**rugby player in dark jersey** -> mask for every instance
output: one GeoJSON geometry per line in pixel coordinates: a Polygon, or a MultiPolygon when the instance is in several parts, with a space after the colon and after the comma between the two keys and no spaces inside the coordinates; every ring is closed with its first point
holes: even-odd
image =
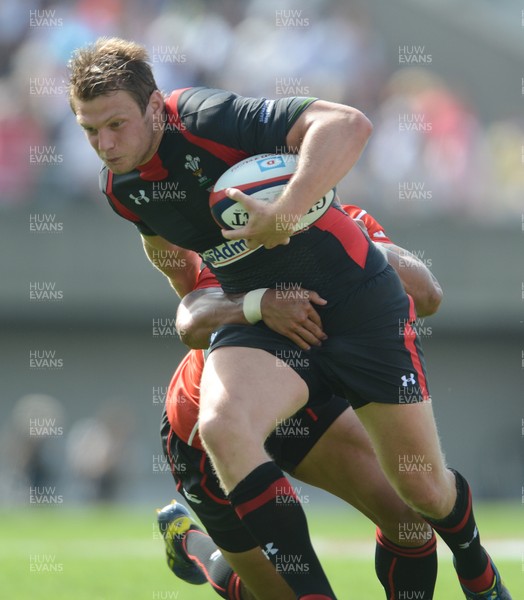
{"type": "MultiPolygon", "coordinates": [[[[380,470],[368,437],[345,400],[326,392],[279,427],[266,442],[266,449],[279,466],[299,479],[322,488],[340,497],[360,510],[377,524],[376,572],[388,598],[403,598],[408,594],[429,600],[433,595],[437,569],[435,537],[430,528],[398,498],[380,470]]],[[[168,564],[176,575],[191,583],[203,583],[207,579],[218,594],[232,600],[252,598],[245,586],[260,600],[286,600],[295,596],[257,546],[226,499],[198,435],[199,389],[204,360],[204,350],[191,350],[179,364],[168,388],[162,424],[162,444],[180,493],[184,494],[213,540],[193,524],[185,508],[175,501],[159,512],[159,524],[165,538],[168,564]],[[225,561],[224,557],[236,568],[235,574],[225,561]]],[[[210,333],[222,323],[246,323],[242,308],[242,298],[225,296],[206,267],[201,271],[196,289],[185,297],[178,311],[177,325],[185,342],[193,348],[208,348],[210,333]]],[[[426,266],[406,251],[391,243],[380,224],[362,209],[355,206],[343,206],[345,211],[363,224],[370,238],[381,245],[397,268],[405,287],[411,291],[418,314],[430,315],[437,310],[442,295],[440,286],[426,266]]],[[[295,337],[298,346],[308,344],[292,330],[304,320],[303,311],[312,319],[316,316],[305,299],[301,302],[293,298],[282,299],[271,289],[263,298],[263,320],[268,326],[285,335],[295,337]]],[[[311,344],[322,339],[321,320],[316,319],[305,334],[311,344]]],[[[309,292],[309,302],[313,304],[322,300],[313,292],[309,292]]]]}
{"type": "Polygon", "coordinates": [[[510,599],[491,558],[481,545],[472,510],[470,487],[462,475],[446,467],[436,430],[422,353],[413,325],[416,317],[412,300],[404,291],[398,276],[360,228],[335,204],[307,230],[292,236],[277,225],[297,220],[344,177],[357,161],[371,132],[370,122],[356,109],[311,98],[249,99],[225,91],[196,88],[175,91],[165,98],[157,88],[143,48],[131,42],[110,38],[77,52],[71,63],[70,100],[72,108],[89,141],[104,163],[101,178],[102,188],[113,208],[140,229],[148,256],[161,249],[180,251],[184,268],[164,271],[181,297],[195,287],[201,256],[227,293],[241,293],[289,284],[316,291],[328,303],[318,309],[327,338],[307,352],[258,322],[255,327],[229,324],[215,331],[202,379],[199,432],[228,498],[248,530],[262,548],[278,548],[269,556],[274,565],[290,556],[300,556],[309,574],[286,573],[284,577],[299,599],[335,598],[311,544],[304,512],[286,477],[265,451],[264,442],[278,420],[284,420],[304,406],[323,378],[334,392],[350,400],[371,439],[382,469],[401,498],[433,526],[452,550],[456,568],[466,599],[510,599]],[[292,151],[299,154],[297,172],[279,199],[271,205],[256,202],[234,189],[228,195],[243,202],[250,215],[249,224],[238,231],[220,232],[208,211],[208,190],[227,167],[252,154],[292,151]],[[159,200],[163,185],[178,186],[186,195],[168,202],[159,200]],[[402,468],[416,457],[423,457],[420,470],[402,468]],[[306,359],[315,368],[301,369],[306,359]]]}

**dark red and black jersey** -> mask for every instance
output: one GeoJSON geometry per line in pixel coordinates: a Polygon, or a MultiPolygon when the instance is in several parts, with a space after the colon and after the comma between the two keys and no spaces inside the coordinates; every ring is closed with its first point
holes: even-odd
{"type": "Polygon", "coordinates": [[[225,241],[209,210],[209,192],[216,181],[228,167],[249,156],[261,153],[286,153],[286,136],[298,117],[316,99],[296,97],[273,100],[246,98],[225,91],[199,87],[174,91],[166,101],[164,132],[158,151],[149,162],[126,174],[116,175],[104,167],[101,173],[101,187],[114,210],[121,216],[133,222],[143,235],[158,235],[178,246],[198,252],[219,281],[226,292],[242,292],[261,287],[274,287],[283,282],[308,288],[333,297],[333,281],[340,277],[348,283],[364,280],[385,268],[386,262],[358,227],[339,207],[332,207],[309,229],[293,236],[290,244],[270,250],[263,249],[249,250],[243,240],[225,241]]]}
{"type": "Polygon", "coordinates": [[[165,109],[164,135],[157,152],[149,162],[126,174],[115,175],[105,167],[101,171],[100,185],[114,210],[121,216],[133,222],[143,235],[158,235],[177,245],[201,253],[224,242],[220,229],[212,218],[209,208],[209,193],[217,179],[232,165],[253,154],[284,152],[287,133],[304,108],[313,102],[313,98],[294,98],[275,100],[244,98],[228,92],[205,88],[191,88],[174,91],[166,100],[165,109]]]}

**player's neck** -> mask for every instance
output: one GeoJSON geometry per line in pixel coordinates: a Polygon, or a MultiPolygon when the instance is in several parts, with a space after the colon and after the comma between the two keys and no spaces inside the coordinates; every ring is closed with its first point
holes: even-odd
{"type": "Polygon", "coordinates": [[[163,127],[158,129],[158,131],[155,130],[153,139],[149,151],[141,162],[141,164],[137,167],[143,167],[149,163],[153,159],[157,152],[160,146],[163,137],[164,131],[163,127]]]}

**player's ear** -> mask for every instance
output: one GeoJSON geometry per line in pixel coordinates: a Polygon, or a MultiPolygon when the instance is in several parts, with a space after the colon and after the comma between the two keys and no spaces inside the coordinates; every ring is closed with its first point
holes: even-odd
{"type": "Polygon", "coordinates": [[[148,107],[153,115],[158,115],[162,113],[164,108],[164,99],[162,93],[158,90],[154,90],[151,95],[149,99],[148,107]]]}

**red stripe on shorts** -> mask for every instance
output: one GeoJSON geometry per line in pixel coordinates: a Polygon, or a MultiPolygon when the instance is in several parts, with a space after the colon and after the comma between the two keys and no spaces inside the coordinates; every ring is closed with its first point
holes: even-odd
{"type": "Polygon", "coordinates": [[[415,369],[418,375],[418,380],[424,400],[428,400],[430,397],[424,372],[415,342],[416,338],[416,334],[411,325],[416,319],[416,314],[412,297],[408,294],[407,294],[409,301],[409,323],[404,328],[404,345],[410,353],[414,369],[415,369]]]}
{"type": "Polygon", "coordinates": [[[392,561],[389,572],[388,577],[388,581],[391,593],[390,598],[390,600],[394,600],[395,598],[396,592],[394,584],[393,576],[394,572],[397,562],[398,558],[394,558],[392,561]]]}

